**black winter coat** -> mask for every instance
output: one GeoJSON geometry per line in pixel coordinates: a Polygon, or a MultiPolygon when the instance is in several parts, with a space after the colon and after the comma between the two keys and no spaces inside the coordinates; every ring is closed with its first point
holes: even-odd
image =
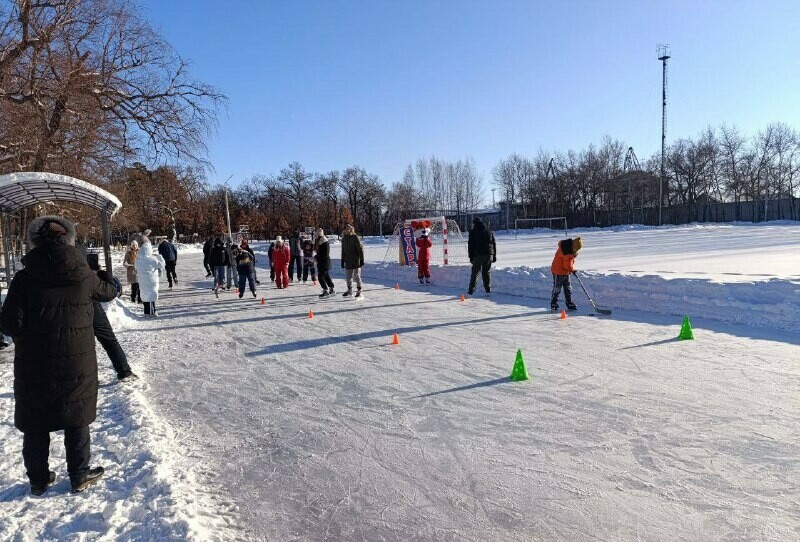
{"type": "Polygon", "coordinates": [[[496,254],[496,245],[493,232],[489,231],[483,223],[476,223],[469,233],[468,244],[468,255],[470,259],[479,256],[491,256],[494,261],[496,254]]]}
{"type": "Polygon", "coordinates": [[[208,263],[210,255],[211,250],[213,246],[213,242],[210,238],[203,244],[204,263],[208,263]]]}
{"type": "Polygon", "coordinates": [[[342,251],[341,264],[343,268],[350,269],[355,269],[363,267],[364,263],[364,257],[363,246],[358,236],[354,234],[343,236],[341,241],[342,245],[342,251]]]}
{"type": "Polygon", "coordinates": [[[326,240],[318,244],[316,258],[318,271],[325,272],[330,271],[331,266],[330,251],[330,247],[329,242],[326,240]]]}
{"type": "Polygon", "coordinates": [[[232,263],[229,258],[229,252],[224,245],[220,244],[215,244],[212,248],[209,257],[209,263],[212,267],[223,266],[228,266],[232,263]]]}
{"type": "Polygon", "coordinates": [[[6,300],[0,312],[0,326],[4,333],[13,337],[16,346],[14,365],[15,425],[21,431],[53,431],[87,426],[95,420],[98,384],[93,325],[94,310],[92,301],[111,301],[117,293],[114,287],[89,269],[85,257],[75,247],[48,243],[30,251],[24,258],[25,268],[17,273],[11,282],[6,300]]]}

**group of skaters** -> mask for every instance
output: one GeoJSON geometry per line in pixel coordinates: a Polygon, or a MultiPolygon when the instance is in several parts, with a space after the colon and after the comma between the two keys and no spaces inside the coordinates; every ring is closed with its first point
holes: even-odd
{"type": "MultiPolygon", "coordinates": [[[[297,229],[287,241],[279,235],[270,243],[267,254],[270,272],[270,279],[278,289],[286,289],[293,281],[307,283],[309,278],[315,285],[318,281],[323,290],[319,297],[325,298],[335,294],[335,285],[330,275],[331,267],[330,242],[322,228],[317,228],[312,237],[303,235],[297,229]]],[[[207,239],[203,248],[206,278],[214,277],[212,290],[218,298],[221,291],[229,291],[234,283],[234,271],[238,279],[237,284],[238,297],[242,298],[248,285],[253,298],[258,296],[256,286],[260,284],[257,273],[255,253],[245,239],[237,246],[230,238],[224,241],[221,237],[207,239]]],[[[344,270],[347,289],[342,295],[348,297],[363,298],[361,270],[364,265],[364,254],[363,245],[353,226],[348,224],[343,230],[341,240],[341,265],[344,270]],[[353,284],[357,287],[354,293],[353,284]]]]}

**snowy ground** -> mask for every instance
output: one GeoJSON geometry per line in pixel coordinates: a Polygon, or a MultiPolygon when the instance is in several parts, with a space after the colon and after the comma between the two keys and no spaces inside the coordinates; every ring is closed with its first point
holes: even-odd
{"type": "MultiPolygon", "coordinates": [[[[611,318],[594,317],[585,309],[561,322],[546,309],[547,303],[517,283],[503,282],[504,272],[520,278],[526,270],[517,267],[496,272],[498,294],[460,301],[466,271],[433,269],[438,284],[425,288],[392,266],[368,265],[366,300],[318,299],[315,286],[298,284],[282,291],[267,287],[265,269],[258,299],[211,296],[198,254],[184,254],[179,261],[180,288],[162,294],[160,319],[130,321],[119,336],[143,380],[135,386],[110,385],[101,389],[100,420],[93,426],[95,458],[110,468],[108,478],[85,495],[69,497],[63,471],[63,447],[54,439],[53,451],[62,481],[42,499],[29,498],[20,456],[21,436],[12,426],[11,353],[0,354],[0,426],[0,538],[14,540],[175,539],[338,540],[797,540],[800,536],[800,339],[797,328],[737,325],[727,318],[696,318],[695,341],[676,341],[680,319],[652,304],[616,310],[611,318]],[[517,348],[523,351],[532,380],[520,384],[507,381],[517,348]],[[389,345],[393,332],[399,332],[401,345],[389,345]]],[[[618,238],[618,251],[638,254],[639,232],[586,232],[587,246],[579,261],[600,286],[617,272],[661,296],[666,289],[644,276],[657,270],[622,258],[615,267],[593,263],[594,251],[618,238]]],[[[556,239],[500,240],[500,265],[548,266],[556,239]],[[512,261],[513,242],[542,245],[512,261]]],[[[653,267],[675,255],[672,267],[685,274],[691,266],[676,255],[688,249],[684,229],[650,235],[647,245],[661,247],[653,267]]],[[[742,270],[790,286],[796,278],[795,251],[784,274],[776,275],[783,259],[766,269],[742,270]]],[[[762,237],[764,244],[797,242],[796,225],[762,237]]],[[[731,250],[756,250],[747,244],[752,228],[724,241],[731,250]]],[[[111,384],[114,375],[101,353],[101,381],[111,384]]],[[[748,305],[720,307],[719,312],[755,310],[748,305]]],[[[785,305],[796,310],[800,299],[790,291],[785,305]]],[[[718,241],[715,258],[726,257],[718,241]]]]}

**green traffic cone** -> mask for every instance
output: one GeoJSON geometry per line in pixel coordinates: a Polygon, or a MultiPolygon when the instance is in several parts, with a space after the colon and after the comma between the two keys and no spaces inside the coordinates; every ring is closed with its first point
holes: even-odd
{"type": "Polygon", "coordinates": [[[516,359],[510,377],[509,377],[511,381],[521,381],[528,380],[529,378],[523,359],[522,355],[521,350],[517,350],[516,359]]]}
{"type": "Polygon", "coordinates": [[[683,320],[682,326],[678,338],[681,340],[694,340],[693,332],[690,321],[688,316],[685,316],[683,320]]]}

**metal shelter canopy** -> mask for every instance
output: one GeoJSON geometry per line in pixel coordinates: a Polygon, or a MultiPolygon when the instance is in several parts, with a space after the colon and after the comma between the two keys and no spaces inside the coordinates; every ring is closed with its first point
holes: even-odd
{"type": "Polygon", "coordinates": [[[50,201],[64,201],[83,204],[108,213],[109,219],[123,206],[117,197],[103,189],[82,180],[67,176],[44,172],[19,172],[4,175],[0,175],[0,212],[11,214],[25,207],[38,203],[50,201]]]}
{"type": "MultiPolygon", "coordinates": [[[[97,209],[101,213],[101,217],[106,269],[112,271],[110,248],[110,220],[123,206],[117,197],[105,190],[82,180],[67,176],[45,172],[18,172],[0,176],[0,214],[9,216],[24,208],[35,204],[56,201],[78,203],[97,209]]],[[[4,250],[7,277],[11,278],[7,250],[4,250]]],[[[3,235],[7,236],[8,227],[3,227],[3,235]]],[[[9,222],[3,221],[6,226],[9,222]]],[[[4,243],[5,248],[9,245],[4,243]]]]}

